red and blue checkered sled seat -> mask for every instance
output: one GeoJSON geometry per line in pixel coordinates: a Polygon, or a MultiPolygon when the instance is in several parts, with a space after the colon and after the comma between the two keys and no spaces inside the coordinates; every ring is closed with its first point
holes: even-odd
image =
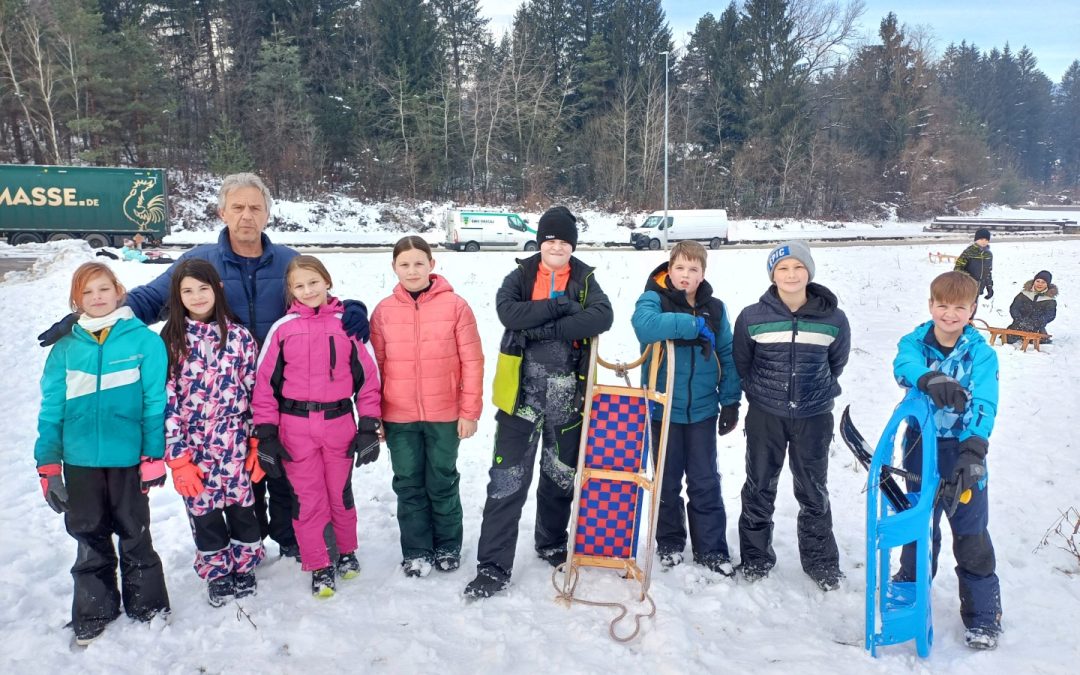
{"type": "MultiPolygon", "coordinates": [[[[581,486],[574,555],[626,559],[636,557],[638,525],[640,521],[643,489],[633,482],[592,477],[581,486]]],[[[651,444],[649,402],[646,398],[599,392],[593,398],[584,463],[585,468],[633,473],[641,472],[648,458],[648,450],[651,444]]]]}

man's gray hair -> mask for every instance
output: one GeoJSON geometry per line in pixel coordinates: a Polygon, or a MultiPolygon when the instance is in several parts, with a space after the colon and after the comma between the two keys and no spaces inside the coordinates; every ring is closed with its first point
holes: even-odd
{"type": "Polygon", "coordinates": [[[218,203],[218,211],[224,211],[226,203],[227,194],[236,189],[251,187],[257,188],[262,192],[266,208],[268,214],[272,211],[273,200],[269,190],[263,181],[255,173],[238,173],[229,175],[224,178],[219,192],[218,203]]]}

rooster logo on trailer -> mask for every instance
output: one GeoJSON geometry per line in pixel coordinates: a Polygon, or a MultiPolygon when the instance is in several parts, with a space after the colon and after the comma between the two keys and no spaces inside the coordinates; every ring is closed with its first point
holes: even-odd
{"type": "Polygon", "coordinates": [[[158,182],[156,178],[140,179],[133,181],[131,189],[123,204],[123,214],[131,221],[137,225],[140,231],[149,231],[149,224],[162,222],[166,219],[165,200],[164,194],[160,191],[153,195],[158,182]]]}

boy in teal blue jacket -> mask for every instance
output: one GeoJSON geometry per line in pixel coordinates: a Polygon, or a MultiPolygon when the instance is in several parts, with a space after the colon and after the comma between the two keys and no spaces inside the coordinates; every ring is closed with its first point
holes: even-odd
{"type": "MultiPolygon", "coordinates": [[[[937,431],[938,469],[943,481],[954,487],[945,494],[971,493],[969,501],[956,503],[955,512],[947,516],[952,531],[962,617],[966,630],[965,641],[972,649],[994,649],[1001,629],[1001,603],[994,548],[988,530],[988,492],[986,460],[989,439],[995,420],[998,402],[998,363],[996,353],[968,322],[978,298],[978,283],[965,273],[955,271],[939,275],[931,284],[930,310],[932,319],[900,339],[893,372],[900,386],[919,389],[932,400],[937,431]]],[[[922,445],[917,438],[907,438],[904,460],[905,469],[918,472],[921,466],[922,445]]],[[[896,581],[915,580],[915,553],[913,545],[904,548],[896,581]]],[[[940,520],[944,507],[939,501],[933,513],[932,568],[936,572],[941,541],[940,520]]]]}
{"type": "Polygon", "coordinates": [[[42,400],[34,452],[45,501],[65,518],[66,531],[78,542],[77,560],[71,571],[75,585],[72,620],[76,644],[83,646],[98,637],[110,622],[119,616],[121,601],[128,616],[144,622],[170,609],[160,560],[151,540],[148,488],[164,484],[164,428],[166,351],[161,339],[134,316],[130,308],[120,306],[125,291],[109,268],[101,263],[85,263],[74,274],[70,297],[73,310],[81,314],[73,332],[59,340],[49,353],[41,380],[42,400]],[[118,535],[122,591],[116,585],[117,552],[111,536],[118,535]]]}
{"type": "MultiPolygon", "coordinates": [[[[690,538],[695,562],[726,576],[734,574],[726,538],[726,515],[721,494],[721,480],[717,467],[717,436],[732,432],[738,421],[741,386],[732,355],[732,333],[725,305],[712,295],[711,285],[704,279],[707,254],[702,244],[686,241],[674,245],[668,261],[651,272],[645,291],[638,299],[631,322],[643,350],[648,344],[671,339],[675,344],[675,369],[668,438],[657,528],[657,546],[662,566],[671,567],[682,562],[686,538],[684,511],[689,522],[690,538]],[[681,494],[685,474],[689,505],[686,509],[681,494]]],[[[653,406],[653,451],[655,456],[659,442],[663,407],[653,406]]],[[[666,382],[667,358],[660,366],[659,383],[666,382]]],[[[647,373],[651,363],[647,361],[641,370],[647,373]]]]}

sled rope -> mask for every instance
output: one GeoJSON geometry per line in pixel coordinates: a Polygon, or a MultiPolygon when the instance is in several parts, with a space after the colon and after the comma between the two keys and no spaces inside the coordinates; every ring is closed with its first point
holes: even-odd
{"type": "Polygon", "coordinates": [[[629,608],[624,604],[612,601],[608,602],[584,599],[573,597],[578,577],[574,572],[568,593],[561,590],[556,579],[560,572],[566,573],[566,563],[564,562],[554,569],[552,573],[552,582],[558,594],[556,599],[567,604],[575,603],[598,607],[608,607],[620,610],[619,614],[609,623],[609,636],[617,642],[625,644],[635,639],[640,632],[642,620],[654,618],[656,614],[656,606],[650,594],[646,590],[644,597],[648,602],[651,608],[648,614],[634,613],[634,631],[626,637],[620,637],[616,631],[616,627],[630,612],[629,608]]]}

